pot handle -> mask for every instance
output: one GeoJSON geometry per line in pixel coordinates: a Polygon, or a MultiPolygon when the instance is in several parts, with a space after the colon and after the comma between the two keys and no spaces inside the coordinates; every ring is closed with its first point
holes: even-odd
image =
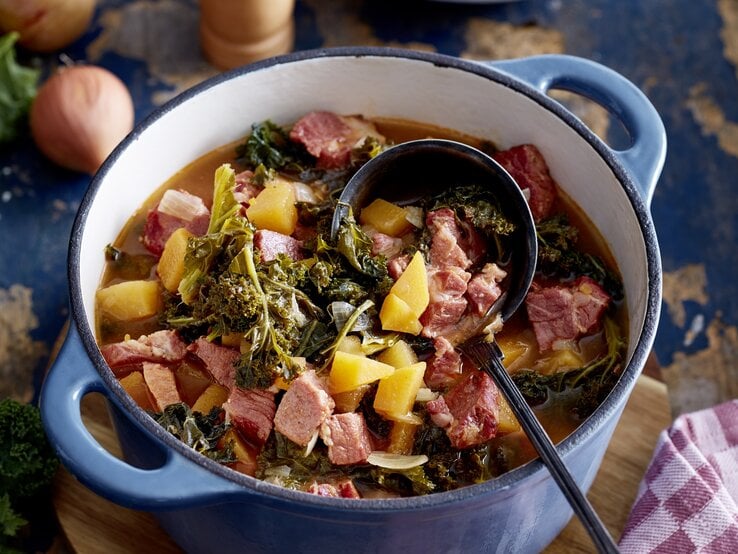
{"type": "Polygon", "coordinates": [[[520,59],[486,62],[491,66],[522,80],[545,94],[551,89],[565,90],[579,94],[596,102],[620,119],[632,141],[627,149],[617,150],[607,147],[631,175],[645,203],[649,206],[664,163],[666,152],[666,135],[663,122],[649,99],[630,81],[618,73],[598,63],[582,58],[566,55],[543,55],[520,59]]]}
{"type": "Polygon", "coordinates": [[[56,360],[43,384],[40,400],[40,408],[45,430],[63,465],[81,482],[96,493],[116,503],[133,509],[149,511],[200,506],[215,502],[223,502],[225,495],[245,492],[242,487],[210,472],[171,449],[166,449],[163,464],[158,468],[144,469],[133,466],[111,454],[98,443],[83,423],[80,408],[83,397],[90,392],[102,393],[110,402],[117,403],[92,364],[74,324],[70,324],[69,332],[56,360]]]}

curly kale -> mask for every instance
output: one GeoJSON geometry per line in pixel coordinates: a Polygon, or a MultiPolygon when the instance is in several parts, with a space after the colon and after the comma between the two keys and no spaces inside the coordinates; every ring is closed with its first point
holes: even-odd
{"type": "Polygon", "coordinates": [[[545,374],[529,369],[519,370],[512,375],[514,381],[523,395],[530,404],[537,405],[546,402],[550,395],[567,391],[574,392],[574,410],[579,418],[584,418],[593,412],[611,390],[619,378],[625,352],[625,340],[621,335],[617,324],[610,318],[605,318],[603,323],[607,352],[583,367],[545,374]]]}
{"type": "Polygon", "coordinates": [[[58,461],[46,436],[37,407],[8,398],[0,402],[0,490],[10,495],[11,499],[33,497],[49,485],[58,467],[58,461]]]}
{"type": "Polygon", "coordinates": [[[43,427],[39,411],[35,406],[7,398],[0,402],[0,551],[16,552],[15,547],[22,546],[22,540],[17,535],[22,528],[37,519],[40,497],[48,493],[50,485],[59,465],[55,452],[48,441],[43,427]]]}
{"type": "Polygon", "coordinates": [[[577,247],[579,235],[579,230],[570,223],[567,216],[562,213],[541,221],[536,226],[538,245],[538,254],[537,269],[544,274],[565,279],[570,277],[587,276],[599,283],[613,299],[618,300],[623,299],[623,287],[620,279],[598,256],[581,252],[577,247]]]}
{"type": "Polygon", "coordinates": [[[228,425],[224,421],[222,408],[214,407],[209,414],[202,414],[198,412],[194,412],[184,403],[178,403],[167,406],[163,412],[154,415],[155,420],[166,430],[193,449],[220,463],[226,464],[237,461],[230,447],[220,448],[218,443],[228,429],[228,425]]]}
{"type": "Polygon", "coordinates": [[[237,161],[249,167],[256,168],[261,165],[269,169],[283,170],[295,172],[303,171],[310,163],[309,155],[301,145],[290,140],[288,132],[283,128],[267,120],[252,125],[252,132],[243,144],[239,145],[236,150],[237,161]]]}
{"type": "MultiPolygon", "coordinates": [[[[451,444],[444,430],[431,423],[426,423],[417,431],[413,453],[424,454],[430,458],[423,467],[427,480],[433,484],[433,490],[437,492],[452,490],[467,485],[483,482],[494,476],[488,463],[489,449],[487,444],[461,450],[454,448],[451,444]]],[[[423,490],[417,490],[415,494],[422,494],[423,490]]]]}

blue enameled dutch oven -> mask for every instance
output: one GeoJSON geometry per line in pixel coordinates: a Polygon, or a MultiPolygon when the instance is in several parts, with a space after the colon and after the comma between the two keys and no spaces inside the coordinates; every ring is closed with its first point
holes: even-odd
{"type": "Polygon", "coordinates": [[[579,204],[604,235],[623,276],[629,317],[628,363],[619,382],[602,406],[558,447],[574,476],[585,490],[591,485],[623,408],[652,347],[661,303],[661,272],[658,246],[649,212],[650,200],[664,161],[666,144],[663,125],[652,105],[634,85],[615,72],[585,59],[556,55],[484,64],[435,54],[376,48],[344,48],[295,53],[222,74],[180,95],[147,118],[117,148],[96,175],[82,203],[73,228],[68,263],[73,324],[63,348],[43,387],[41,407],[47,431],[65,466],[91,490],[121,505],[153,512],[170,535],[188,552],[218,553],[443,552],[537,552],[551,542],[571,518],[571,509],[542,464],[535,460],[492,481],[454,491],[404,499],[362,500],[327,498],[283,489],[232,471],[192,451],[161,428],[130,400],[100,354],[93,332],[95,292],[103,270],[105,245],[113,241],[127,220],[153,191],[189,162],[248,133],[251,124],[268,118],[285,126],[312,109],[414,120],[490,139],[503,149],[523,142],[538,145],[560,187],[579,204]],[[609,148],[573,115],[545,94],[551,89],[567,89],[594,100],[618,117],[630,135],[630,145],[622,151],[609,148]],[[80,400],[92,391],[106,396],[126,461],[121,461],[108,454],[91,436],[80,419],[80,400]]]}

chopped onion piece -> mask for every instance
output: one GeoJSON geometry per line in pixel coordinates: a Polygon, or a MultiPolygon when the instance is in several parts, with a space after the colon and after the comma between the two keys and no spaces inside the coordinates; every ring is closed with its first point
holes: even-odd
{"type": "Polygon", "coordinates": [[[438,399],[439,394],[426,387],[421,387],[418,391],[416,397],[416,401],[421,402],[426,402],[438,399]]]}
{"type": "Polygon", "coordinates": [[[210,213],[200,197],[182,191],[170,189],[165,192],[161,199],[157,208],[159,212],[167,214],[187,222],[191,221],[196,217],[210,213]]]}
{"type": "Polygon", "coordinates": [[[424,422],[419,416],[411,412],[403,415],[400,415],[385,413],[382,414],[384,417],[393,421],[416,425],[420,425],[424,422]]]}
{"type": "Polygon", "coordinates": [[[316,429],[306,447],[306,450],[304,456],[306,457],[310,455],[314,448],[317,442],[319,435],[319,431],[320,430],[316,429]]]}
{"type": "Polygon", "coordinates": [[[267,476],[279,478],[286,478],[290,476],[291,470],[290,466],[284,465],[269,467],[264,470],[264,475],[267,476]]]}
{"type": "Polygon", "coordinates": [[[424,213],[423,209],[417,206],[404,206],[406,213],[405,219],[415,227],[419,229],[422,229],[424,225],[424,213]]]}
{"type": "Polygon", "coordinates": [[[321,202],[321,198],[316,193],[314,189],[309,185],[298,181],[291,182],[293,187],[296,201],[311,204],[318,204],[321,202]]]}
{"type": "MultiPolygon", "coordinates": [[[[348,320],[356,310],[356,307],[347,302],[339,301],[330,303],[329,310],[334,319],[335,326],[340,332],[348,320]]],[[[369,329],[371,322],[368,314],[364,312],[359,315],[352,328],[347,331],[349,332],[357,332],[369,329]]]]}
{"type": "Polygon", "coordinates": [[[405,455],[390,453],[382,451],[374,451],[367,457],[367,462],[378,467],[397,470],[405,470],[420,466],[429,461],[427,455],[405,455]]]}

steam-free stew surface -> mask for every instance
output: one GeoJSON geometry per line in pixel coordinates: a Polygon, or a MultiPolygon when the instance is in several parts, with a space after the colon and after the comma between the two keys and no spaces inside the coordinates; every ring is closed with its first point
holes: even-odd
{"type": "MultiPolygon", "coordinates": [[[[333,393],[334,413],[359,411],[367,423],[373,445],[383,450],[401,444],[405,461],[422,450],[431,461],[398,469],[378,467],[366,463],[332,464],[326,462],[323,434],[305,459],[306,446],[297,444],[273,430],[264,444],[241,433],[238,424],[225,425],[225,412],[212,412],[213,419],[198,423],[218,430],[215,450],[228,453],[220,460],[236,470],[319,494],[355,495],[341,492],[348,479],[360,496],[423,494],[454,488],[490,478],[523,463],[536,455],[498,394],[499,413],[494,435],[479,444],[453,446],[429,413],[427,403],[449,395],[454,380],[429,388],[424,381],[412,411],[416,419],[408,422],[376,410],[379,380],[355,388],[354,396],[365,398],[352,410],[342,405],[351,400],[346,393],[333,393]],[[295,465],[310,476],[291,479],[286,475],[298,476],[295,465]]],[[[614,286],[607,311],[592,329],[571,340],[541,349],[525,306],[495,335],[507,358],[508,367],[554,441],[564,438],[583,421],[616,381],[624,353],[622,338],[626,321],[621,290],[617,286],[617,270],[601,236],[575,204],[559,189],[545,220],[539,220],[540,238],[555,247],[562,232],[558,214],[566,214],[569,226],[578,230],[575,255],[565,251],[562,263],[573,267],[583,259],[608,267],[599,284],[614,286]]],[[[200,197],[209,208],[213,201],[213,175],[224,162],[232,165],[237,173],[253,168],[238,162],[235,143],[210,152],[173,176],[133,215],[108,253],[108,261],[100,289],[126,281],[157,280],[157,258],[142,242],[148,215],[168,189],[183,190],[200,197]]],[[[202,397],[211,400],[198,405],[220,405],[229,401],[229,389],[219,385],[201,358],[188,354],[181,362],[160,365],[171,373],[182,403],[191,409],[202,397]]],[[[167,328],[164,312],[172,305],[165,302],[151,317],[118,319],[98,307],[97,328],[100,345],[113,345],[167,328]]],[[[424,137],[448,138],[465,142],[494,155],[494,145],[484,140],[413,122],[375,120],[376,131],[391,144],[424,137]]],[[[164,425],[180,425],[189,415],[181,412],[181,420],[158,405],[154,394],[138,362],[113,369],[129,392],[164,425]]],[[[394,330],[411,351],[406,362],[429,363],[439,353],[435,338],[394,330]]],[[[578,277],[575,270],[563,278],[539,274],[536,283],[545,287],[570,286],[578,277]]],[[[275,395],[278,404],[298,370],[288,378],[276,380],[275,395]]],[[[323,368],[315,367],[325,389],[331,395],[330,364],[323,368]]],[[[412,240],[404,239],[413,252],[419,241],[433,241],[415,227],[412,240]]],[[[214,344],[240,345],[216,336],[214,344]]],[[[462,367],[464,374],[477,370],[466,363],[462,367]]],[[[340,349],[351,355],[350,339],[340,349]]],[[[380,353],[371,353],[370,358],[390,359],[380,353]]],[[[425,249],[426,265],[430,270],[429,249],[425,249]]],[[[427,209],[419,224],[427,223],[427,209]]],[[[542,267],[558,262],[548,259],[542,267]]],[[[378,313],[382,304],[372,308],[378,313]]],[[[586,282],[581,289],[589,292],[586,282]]],[[[309,362],[302,369],[313,367],[309,362]]]]}

